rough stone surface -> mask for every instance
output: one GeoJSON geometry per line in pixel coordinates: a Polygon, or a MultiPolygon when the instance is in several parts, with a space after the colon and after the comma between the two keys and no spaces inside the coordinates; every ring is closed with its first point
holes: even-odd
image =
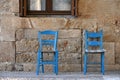
{"type": "Polygon", "coordinates": [[[59,37],[60,39],[63,38],[61,39],[73,38],[77,38],[81,39],[81,30],[76,30],[73,29],[69,30],[60,30],[59,33],[59,37]]]}
{"type": "Polygon", "coordinates": [[[114,65],[115,63],[115,48],[114,50],[115,43],[111,42],[106,43],[108,42],[104,43],[104,49],[106,50],[105,53],[105,64],[109,65],[108,64],[110,65],[114,65]]]}
{"type": "Polygon", "coordinates": [[[16,54],[16,62],[19,63],[35,63],[36,61],[37,55],[36,57],[37,53],[31,52],[27,52],[25,53],[20,53],[16,54]]]}
{"type": "Polygon", "coordinates": [[[59,63],[62,64],[62,63],[66,64],[64,63],[68,64],[72,64],[76,63],[77,64],[81,64],[81,54],[79,53],[69,53],[71,52],[67,53],[61,52],[59,54],[59,63]],[[64,57],[63,58],[63,56],[64,56],[64,57]]]}
{"type": "Polygon", "coordinates": [[[1,64],[0,67],[0,71],[5,71],[6,69],[6,64],[4,63],[0,63],[1,64]]]}
{"type": "Polygon", "coordinates": [[[81,70],[81,64],[72,64],[62,63],[64,64],[59,64],[59,70],[62,72],[80,72],[81,70]]]}
{"type": "Polygon", "coordinates": [[[117,65],[105,65],[105,70],[108,71],[119,71],[120,69],[120,65],[116,64],[117,65]]]}
{"type": "Polygon", "coordinates": [[[37,52],[38,46],[38,41],[36,40],[29,40],[23,39],[21,40],[16,42],[16,52],[18,53],[27,51],[25,52],[28,52],[33,51],[34,53],[34,51],[37,52]]]}
{"type": "Polygon", "coordinates": [[[64,27],[67,21],[67,19],[63,18],[64,19],[60,18],[29,18],[29,22],[31,26],[31,28],[36,28],[37,29],[44,30],[48,29],[49,30],[50,29],[55,30],[59,30],[59,29],[64,27]]]}
{"type": "Polygon", "coordinates": [[[19,12],[19,0],[11,0],[12,2],[12,7],[11,5],[12,9],[12,12],[19,12]]]}
{"type": "Polygon", "coordinates": [[[24,70],[23,65],[24,64],[15,64],[15,70],[18,71],[23,71],[24,70]]]}
{"type": "Polygon", "coordinates": [[[0,62],[15,62],[15,43],[13,42],[0,42],[0,62]]]}
{"type": "MultiPolygon", "coordinates": [[[[9,17],[2,16],[4,17],[1,17],[1,24],[2,22],[1,26],[1,30],[0,34],[2,39],[0,40],[3,41],[15,41],[15,29],[12,23],[12,19],[13,21],[12,17],[7,16],[9,17]]],[[[0,16],[1,16],[1,15],[0,14],[0,16]]]]}
{"type": "Polygon", "coordinates": [[[7,12],[11,12],[12,10],[12,0],[1,0],[0,3],[0,13],[7,12]]]}
{"type": "Polygon", "coordinates": [[[115,58],[116,64],[120,64],[120,43],[119,42],[115,44],[115,58]]]}
{"type": "Polygon", "coordinates": [[[61,53],[61,51],[68,52],[80,52],[81,50],[81,46],[80,48],[81,44],[80,39],[75,38],[73,39],[59,39],[58,44],[58,49],[61,53]]]}
{"type": "Polygon", "coordinates": [[[37,39],[38,37],[38,31],[41,31],[38,29],[25,29],[25,31],[24,35],[26,39],[37,39]]]}
{"type": "Polygon", "coordinates": [[[0,63],[1,64],[0,67],[0,71],[13,71],[14,69],[14,63],[4,62],[2,63],[0,63]]]}
{"type": "Polygon", "coordinates": [[[28,71],[26,72],[31,71],[36,71],[36,64],[32,63],[27,63],[23,64],[23,67],[24,71],[28,71]]]}
{"type": "Polygon", "coordinates": [[[117,26],[113,25],[108,25],[106,26],[102,26],[103,28],[104,33],[102,34],[104,34],[103,39],[105,42],[115,42],[117,37],[115,33],[115,27],[117,26]],[[111,28],[108,27],[110,26],[111,28]]]}
{"type": "Polygon", "coordinates": [[[17,30],[16,31],[16,40],[18,41],[24,38],[24,30],[23,29],[19,29],[17,30]]]}

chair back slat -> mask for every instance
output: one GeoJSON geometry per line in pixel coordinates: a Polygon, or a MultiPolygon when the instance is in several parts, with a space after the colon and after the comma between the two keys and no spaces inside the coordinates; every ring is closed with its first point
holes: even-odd
{"type": "Polygon", "coordinates": [[[99,49],[103,49],[103,40],[102,42],[103,35],[103,31],[101,30],[97,32],[90,32],[86,30],[84,32],[85,38],[84,36],[85,45],[85,49],[88,49],[90,47],[99,47],[99,49]]]}
{"type": "Polygon", "coordinates": [[[101,37],[101,33],[99,32],[88,32],[88,36],[87,34],[88,38],[97,38],[101,37]]]}
{"type": "Polygon", "coordinates": [[[97,41],[89,41],[88,44],[88,46],[101,46],[101,42],[97,41]]]}
{"type": "Polygon", "coordinates": [[[42,41],[42,45],[47,45],[54,46],[55,42],[54,40],[42,40],[41,43],[42,41]]]}
{"type": "Polygon", "coordinates": [[[38,36],[39,46],[41,47],[39,47],[42,52],[43,45],[44,46],[52,46],[54,51],[57,49],[57,43],[58,35],[58,31],[44,30],[46,31],[40,31],[38,32],[38,36]],[[43,37],[44,36],[47,38],[43,39],[43,37]],[[48,37],[52,36],[52,39],[48,37]]]}
{"type": "Polygon", "coordinates": [[[58,32],[55,31],[47,30],[46,31],[42,31],[41,34],[44,35],[54,35],[58,32]]]}

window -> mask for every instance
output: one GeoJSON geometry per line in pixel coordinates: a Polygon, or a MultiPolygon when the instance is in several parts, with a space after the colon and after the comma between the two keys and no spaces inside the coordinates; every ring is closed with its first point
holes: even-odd
{"type": "Polygon", "coordinates": [[[77,16],[77,1],[79,0],[19,0],[19,6],[20,10],[19,8],[20,16],[37,15],[72,15],[77,16]]]}

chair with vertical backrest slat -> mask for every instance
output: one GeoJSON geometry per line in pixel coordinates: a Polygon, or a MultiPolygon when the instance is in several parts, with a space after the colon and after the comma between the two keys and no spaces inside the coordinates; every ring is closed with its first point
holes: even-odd
{"type": "Polygon", "coordinates": [[[87,70],[87,68],[89,68],[88,64],[100,64],[101,66],[101,71],[103,75],[104,73],[104,54],[105,50],[103,48],[103,40],[102,42],[103,36],[103,31],[101,30],[97,32],[92,32],[85,30],[84,33],[84,74],[86,74],[87,70]],[[92,55],[96,54],[100,54],[101,55],[100,60],[101,58],[100,63],[92,62],[88,62],[88,59],[89,55],[87,54],[92,54],[92,55]]]}
{"type": "Polygon", "coordinates": [[[36,74],[39,75],[39,70],[42,70],[42,73],[44,73],[44,65],[47,64],[52,64],[53,65],[54,73],[56,73],[57,76],[58,72],[58,54],[57,45],[58,35],[58,31],[46,30],[45,31],[41,31],[41,33],[39,30],[38,35],[39,46],[37,56],[37,61],[36,74]],[[44,54],[48,53],[46,54],[52,54],[53,52],[53,60],[44,60],[43,57],[44,59],[44,54]],[[46,48],[44,51],[43,47],[47,47],[49,46],[50,50],[47,49],[49,48],[46,48]]]}

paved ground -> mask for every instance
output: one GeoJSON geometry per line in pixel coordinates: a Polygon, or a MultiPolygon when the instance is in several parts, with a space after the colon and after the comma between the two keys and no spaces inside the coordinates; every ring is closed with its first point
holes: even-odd
{"type": "Polygon", "coordinates": [[[111,72],[106,72],[105,75],[100,74],[102,73],[96,72],[89,72],[85,75],[84,76],[82,72],[73,72],[69,73],[71,72],[65,73],[61,73],[61,72],[57,75],[53,74],[55,73],[51,73],[39,74],[37,77],[34,72],[0,72],[0,80],[120,80],[120,71],[113,71],[111,72]]]}

